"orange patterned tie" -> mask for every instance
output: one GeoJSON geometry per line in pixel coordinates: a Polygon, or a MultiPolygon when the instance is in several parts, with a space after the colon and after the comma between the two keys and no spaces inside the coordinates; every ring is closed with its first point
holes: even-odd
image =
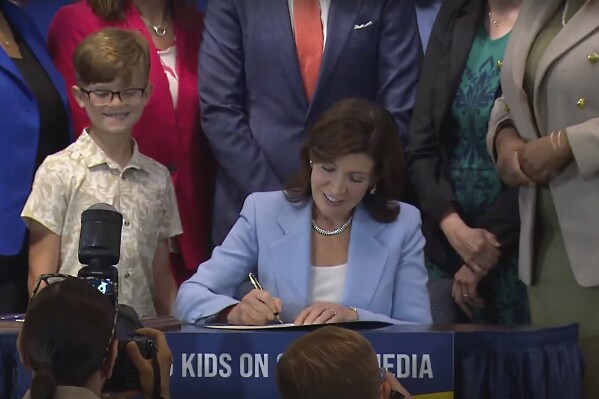
{"type": "Polygon", "coordinates": [[[299,65],[308,101],[311,101],[316,86],[322,58],[323,48],[323,31],[320,14],[320,7],[319,0],[294,0],[293,5],[295,39],[299,65]]]}

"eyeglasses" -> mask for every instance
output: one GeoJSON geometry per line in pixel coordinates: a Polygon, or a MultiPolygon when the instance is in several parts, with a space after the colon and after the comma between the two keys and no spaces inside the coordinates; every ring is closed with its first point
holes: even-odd
{"type": "Polygon", "coordinates": [[[117,298],[118,294],[118,282],[94,277],[76,277],[64,274],[43,274],[38,277],[30,298],[30,303],[38,292],[43,281],[46,287],[53,284],[60,283],[68,279],[77,279],[86,281],[104,295],[112,295],[113,293],[115,299],[114,304],[115,307],[114,318],[112,325],[112,329],[104,355],[102,363],[105,362],[109,352],[112,341],[115,336],[118,314],[117,298]]]}
{"type": "Polygon", "coordinates": [[[87,95],[93,105],[101,106],[110,104],[113,100],[115,95],[119,98],[120,102],[127,105],[135,105],[140,103],[147,88],[147,86],[140,88],[129,88],[118,91],[114,91],[101,89],[95,90],[86,90],[80,87],[79,90],[87,95]]]}

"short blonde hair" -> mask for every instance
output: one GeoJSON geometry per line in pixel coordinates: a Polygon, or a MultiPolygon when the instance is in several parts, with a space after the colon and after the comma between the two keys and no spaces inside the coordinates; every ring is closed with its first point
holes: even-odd
{"type": "Polygon", "coordinates": [[[77,83],[82,84],[105,83],[111,82],[118,78],[122,78],[126,84],[130,84],[135,74],[142,74],[146,82],[149,78],[150,66],[150,55],[148,42],[141,34],[135,31],[116,28],[106,28],[89,35],[77,46],[73,56],[73,61],[77,83]]]}
{"type": "Polygon", "coordinates": [[[381,382],[377,357],[370,343],[362,336],[354,331],[334,326],[327,326],[310,333],[292,343],[287,349],[277,364],[276,375],[278,387],[283,399],[322,399],[343,398],[378,399],[381,382]]]}

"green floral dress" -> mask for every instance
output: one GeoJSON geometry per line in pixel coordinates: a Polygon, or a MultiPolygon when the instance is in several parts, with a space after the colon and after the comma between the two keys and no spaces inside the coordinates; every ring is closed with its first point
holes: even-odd
{"type": "MultiPolygon", "coordinates": [[[[486,150],[485,141],[488,121],[498,87],[501,62],[509,34],[495,40],[491,39],[482,25],[472,45],[471,49],[452,108],[453,119],[457,126],[457,136],[452,144],[449,163],[455,197],[462,207],[462,216],[467,224],[472,226],[473,221],[486,212],[500,194],[504,187],[486,150]]],[[[511,254],[502,257],[502,261],[494,269],[479,285],[479,293],[485,301],[487,307],[474,310],[474,322],[479,323],[519,324],[528,323],[529,317],[525,285],[517,277],[517,247],[511,254]]],[[[450,248],[449,264],[443,269],[456,271],[462,266],[463,262],[454,250],[450,248]]],[[[453,278],[453,276],[427,261],[427,266],[432,277],[453,278]]]]}

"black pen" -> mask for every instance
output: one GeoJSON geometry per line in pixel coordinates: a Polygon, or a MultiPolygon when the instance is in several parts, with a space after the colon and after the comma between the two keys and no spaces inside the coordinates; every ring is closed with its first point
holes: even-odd
{"type": "MultiPolygon", "coordinates": [[[[262,286],[260,284],[256,278],[253,274],[254,273],[249,273],[249,279],[254,288],[259,290],[263,290],[262,286]]],[[[280,324],[284,324],[278,313],[279,312],[274,312],[274,315],[277,320],[280,324]]]]}

